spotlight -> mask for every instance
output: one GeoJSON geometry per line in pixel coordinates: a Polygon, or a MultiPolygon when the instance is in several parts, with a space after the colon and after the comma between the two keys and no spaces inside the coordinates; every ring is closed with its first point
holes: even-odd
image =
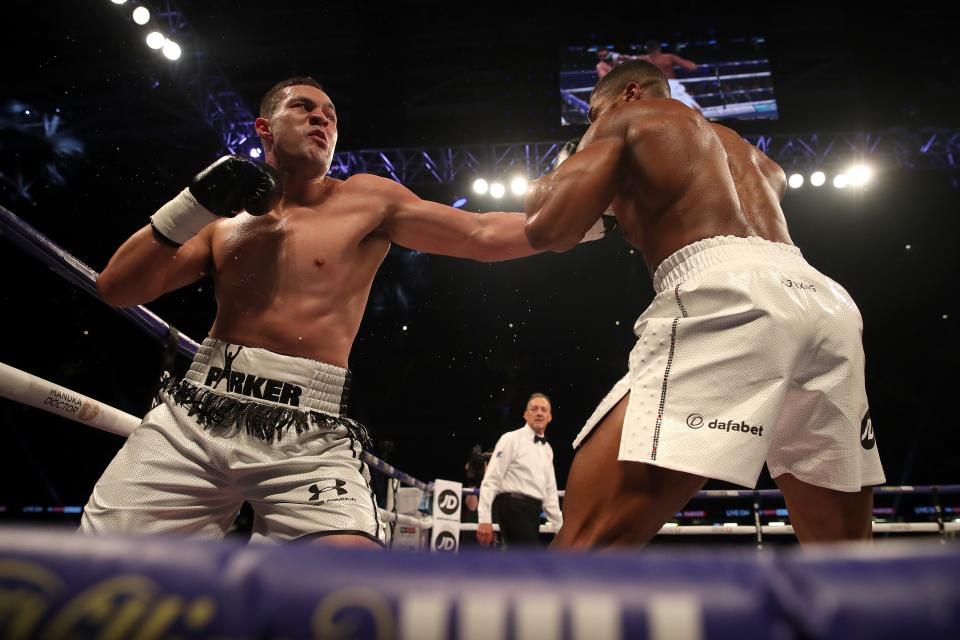
{"type": "Polygon", "coordinates": [[[810,178],[810,182],[812,186],[817,187],[821,186],[825,183],[826,177],[823,171],[817,171],[812,174],[810,178]]]}
{"type": "Polygon", "coordinates": [[[513,194],[518,196],[522,195],[526,192],[528,184],[526,178],[520,176],[516,176],[511,182],[511,190],[513,194]]]}
{"type": "Polygon", "coordinates": [[[505,188],[503,184],[499,182],[494,183],[490,184],[490,195],[495,198],[498,199],[503,197],[505,193],[505,188]]]}
{"type": "Polygon", "coordinates": [[[842,189],[849,185],[849,179],[847,175],[842,173],[835,176],[833,180],[833,186],[838,189],[842,189]]]}
{"type": "Polygon", "coordinates": [[[160,49],[164,46],[166,39],[164,35],[159,32],[155,31],[150,33],[146,36],[146,42],[149,47],[156,50],[160,49]]]}
{"type": "Polygon", "coordinates": [[[803,175],[795,173],[789,177],[788,182],[789,187],[796,189],[802,186],[804,182],[803,175]]]}
{"type": "Polygon", "coordinates": [[[473,189],[475,193],[481,194],[485,194],[489,189],[489,185],[487,181],[483,178],[479,178],[474,181],[473,185],[473,189]]]}
{"type": "Polygon", "coordinates": [[[862,186],[871,180],[873,174],[872,170],[869,166],[860,164],[850,168],[846,173],[849,179],[849,184],[853,186],[862,186]]]}
{"type": "Polygon", "coordinates": [[[150,19],[150,13],[148,9],[144,6],[140,6],[133,10],[132,17],[134,22],[139,25],[145,25],[150,19]]]}
{"type": "Polygon", "coordinates": [[[468,200],[466,197],[462,197],[452,202],[452,207],[457,208],[461,208],[467,204],[468,200]]]}
{"type": "Polygon", "coordinates": [[[181,54],[181,49],[179,45],[171,40],[167,40],[162,49],[163,55],[170,60],[174,61],[180,58],[181,54]]]}
{"type": "Polygon", "coordinates": [[[248,155],[252,158],[256,159],[260,158],[262,154],[262,150],[258,147],[254,147],[249,150],[248,155]]]}
{"type": "Polygon", "coordinates": [[[111,0],[112,2],[113,3],[119,5],[125,4],[128,1],[126,0],[111,0]]]}

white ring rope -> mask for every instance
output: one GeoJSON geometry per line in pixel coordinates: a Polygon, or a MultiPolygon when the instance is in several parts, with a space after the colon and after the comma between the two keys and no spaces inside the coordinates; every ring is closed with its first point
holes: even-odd
{"type": "MultiPolygon", "coordinates": [[[[67,388],[0,362],[0,395],[10,400],[46,411],[67,419],[100,429],[126,438],[139,426],[141,420],[132,415],[67,388]]],[[[429,518],[419,519],[401,514],[394,514],[378,507],[382,519],[429,529],[432,525],[429,518]]],[[[407,476],[391,466],[384,464],[397,473],[407,476]]]]}
{"type": "MultiPolygon", "coordinates": [[[[756,526],[750,525],[717,524],[713,525],[679,525],[672,523],[667,523],[659,530],[658,535],[755,535],[757,530],[756,526]]],[[[873,533],[939,533],[939,525],[935,522],[917,522],[883,523],[873,522],[873,533]]],[[[794,534],[793,526],[786,523],[761,525],[761,530],[764,535],[777,535],[794,534]]],[[[956,522],[944,523],[944,531],[949,532],[955,532],[960,531],[960,523],[956,522]]],[[[461,523],[460,531],[476,531],[479,526],[475,523],[461,523]]],[[[538,528],[540,533],[557,533],[556,529],[550,525],[542,525],[538,528]]],[[[494,531],[499,531],[499,525],[493,524],[494,531]]]]}
{"type": "Polygon", "coordinates": [[[395,523],[401,525],[406,525],[415,527],[421,530],[432,529],[432,519],[427,516],[417,517],[400,513],[395,513],[381,509],[379,509],[381,519],[386,522],[395,523]]]}
{"type": "MultiPolygon", "coordinates": [[[[770,72],[758,72],[756,73],[732,74],[728,75],[691,77],[679,78],[676,79],[679,83],[685,85],[694,83],[711,82],[719,83],[726,80],[730,80],[771,76],[770,72]]],[[[595,85],[589,86],[574,87],[563,89],[564,92],[571,93],[586,93],[594,91],[595,85]]]]}
{"type": "Polygon", "coordinates": [[[126,437],[142,422],[132,415],[66,388],[0,362],[0,396],[53,413],[59,416],[119,435],[126,437]]]}

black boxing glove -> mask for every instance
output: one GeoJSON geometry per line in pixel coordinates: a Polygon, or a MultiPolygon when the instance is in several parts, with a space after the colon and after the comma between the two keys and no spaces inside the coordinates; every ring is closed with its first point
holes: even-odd
{"type": "Polygon", "coordinates": [[[554,170],[561,165],[566,159],[575,154],[580,142],[580,138],[576,138],[570,140],[564,144],[558,152],[554,164],[554,170]]]}
{"type": "Polygon", "coordinates": [[[269,165],[238,156],[224,156],[199,173],[191,182],[190,186],[161,208],[150,218],[153,229],[164,239],[175,245],[182,245],[195,235],[205,226],[219,217],[231,217],[244,210],[253,215],[262,215],[270,210],[279,191],[279,174],[269,165]]]}

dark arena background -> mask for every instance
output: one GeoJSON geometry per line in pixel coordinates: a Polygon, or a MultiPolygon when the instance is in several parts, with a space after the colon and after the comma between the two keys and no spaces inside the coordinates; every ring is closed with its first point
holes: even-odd
{"type": "MultiPolygon", "coordinates": [[[[331,175],[370,172],[396,179],[424,198],[478,212],[522,210],[522,198],[509,190],[514,176],[534,180],[549,169],[560,144],[583,133],[585,124],[562,125],[561,66],[566,52],[629,47],[654,38],[670,47],[761,37],[778,116],[724,121],[782,165],[793,182],[782,203],[793,239],[810,263],[845,286],[862,310],[871,419],[889,485],[955,485],[960,479],[956,392],[960,207],[960,11],[952,3],[737,3],[673,2],[592,4],[554,10],[549,3],[361,3],[221,1],[35,2],[4,2],[3,79],[0,94],[0,204],[97,272],[119,245],[205,166],[225,153],[259,154],[249,123],[264,92],[279,79],[306,74],[318,79],[338,107],[340,136],[331,175]],[[175,61],[144,42],[155,29],[180,45],[175,61]],[[507,185],[501,199],[473,191],[477,178],[507,185]],[[136,24],[130,12],[140,5],[151,11],[147,25],[136,24]],[[810,183],[822,171],[822,187],[810,183]]],[[[461,481],[473,447],[489,451],[502,433],[522,426],[526,399],[535,391],[551,396],[554,418],[547,433],[554,450],[558,485],[562,490],[574,455],[570,443],[611,385],[625,373],[636,319],[653,297],[649,274],[638,252],[619,235],[563,252],[490,265],[392,248],[377,276],[349,362],[353,375],[350,415],[370,428],[378,457],[417,478],[461,481]]],[[[0,361],[135,415],[148,410],[164,365],[164,344],[6,238],[0,238],[3,331],[0,361]]],[[[0,399],[0,529],[36,525],[74,526],[95,483],[124,440],[9,399],[0,399]]],[[[946,547],[957,543],[943,525],[960,521],[960,493],[877,496],[876,522],[937,522],[946,547]]],[[[195,341],[204,338],[216,311],[211,280],[203,280],[146,306],[195,341]]],[[[750,502],[693,505],[674,520],[681,525],[755,522],[750,502]]],[[[764,520],[783,520],[783,502],[770,498],[764,520]]],[[[752,551],[753,536],[726,536],[723,542],[752,551]]],[[[775,488],[765,470],[758,488],[775,488]]],[[[733,488],[711,480],[707,489],[733,488]]]]}

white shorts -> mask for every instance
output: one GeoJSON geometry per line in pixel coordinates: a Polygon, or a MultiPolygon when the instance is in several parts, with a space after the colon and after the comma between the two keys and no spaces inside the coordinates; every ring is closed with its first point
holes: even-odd
{"type": "Polygon", "coordinates": [[[655,299],[634,325],[638,341],[629,358],[629,371],[603,400],[574,442],[575,449],[626,394],[630,392],[618,458],[622,461],[637,461],[754,488],[765,460],[773,477],[788,473],[809,484],[841,491],[855,491],[884,482],[865,391],[861,314],[845,289],[807,264],[796,247],[753,238],[719,237],[693,243],[664,260],[654,275],[655,299]]]}
{"type": "Polygon", "coordinates": [[[349,371],[340,367],[206,338],[184,379],[167,379],[159,394],[159,403],[145,417],[100,478],[83,512],[82,532],[172,533],[221,538],[229,530],[243,501],[249,502],[255,513],[253,541],[283,541],[334,534],[356,534],[382,543],[383,535],[368,471],[360,456],[367,437],[364,427],[344,416],[349,388],[349,371]]]}
{"type": "Polygon", "coordinates": [[[687,91],[683,83],[676,79],[668,79],[670,89],[672,98],[680,101],[687,106],[701,112],[703,110],[696,101],[687,91]]]}

